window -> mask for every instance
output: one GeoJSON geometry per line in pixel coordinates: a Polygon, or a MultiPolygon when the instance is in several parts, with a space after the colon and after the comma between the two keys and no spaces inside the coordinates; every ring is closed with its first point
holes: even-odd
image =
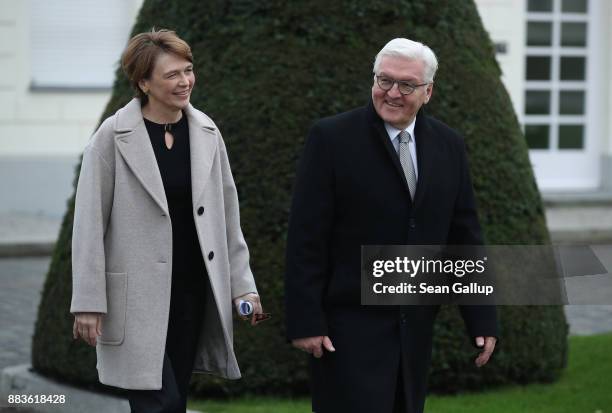
{"type": "Polygon", "coordinates": [[[587,99],[587,69],[589,64],[588,13],[588,0],[528,0],[527,27],[526,82],[524,116],[524,124],[525,138],[530,149],[551,152],[584,149],[586,116],[585,103],[587,99]]]}
{"type": "Polygon", "coordinates": [[[127,42],[135,14],[140,1],[110,0],[101,1],[95,0],[31,0],[30,32],[31,50],[31,89],[106,89],[111,87],[120,54],[127,42]]]}
{"type": "Polygon", "coordinates": [[[528,23],[527,28],[527,46],[552,46],[552,22],[543,22],[533,21],[528,23]]]}
{"type": "Polygon", "coordinates": [[[535,115],[550,114],[550,91],[546,90],[540,91],[532,90],[526,92],[526,96],[525,103],[526,101],[525,114],[535,115]]]}
{"type": "Polygon", "coordinates": [[[533,12],[551,12],[552,10],[553,0],[529,0],[528,3],[528,11],[533,12]]]}

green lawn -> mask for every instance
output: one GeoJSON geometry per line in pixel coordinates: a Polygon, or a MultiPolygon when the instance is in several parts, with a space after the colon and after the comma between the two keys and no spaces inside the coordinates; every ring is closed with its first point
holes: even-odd
{"type": "MultiPolygon", "coordinates": [[[[553,384],[538,384],[526,386],[515,386],[480,394],[467,394],[456,396],[432,396],[427,399],[426,413],[586,413],[612,413],[612,334],[584,337],[570,337],[570,348],[569,365],[561,380],[553,384]]],[[[207,413],[310,413],[310,400],[304,399],[262,398],[242,398],[226,401],[210,401],[190,400],[189,408],[207,413]]]]}

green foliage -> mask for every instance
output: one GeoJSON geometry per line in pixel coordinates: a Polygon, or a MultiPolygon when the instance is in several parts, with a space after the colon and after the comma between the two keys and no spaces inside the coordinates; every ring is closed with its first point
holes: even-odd
{"type": "MultiPolygon", "coordinates": [[[[314,120],[366,104],[370,96],[373,58],[386,42],[395,37],[407,37],[429,44],[439,57],[440,67],[428,112],[461,132],[465,136],[483,228],[488,244],[539,244],[548,242],[541,201],[529,163],[526,146],[508,96],[502,84],[492,46],[472,1],[431,0],[253,1],[146,0],[132,33],[147,31],[152,27],[174,29],[193,47],[197,80],[191,103],[214,118],[226,141],[240,199],[242,225],[252,254],[252,265],[266,310],[273,313],[273,319],[254,329],[237,322],[235,348],[245,379],[233,383],[206,376],[196,376],[191,388],[199,394],[236,394],[244,392],[283,394],[307,393],[308,370],[305,355],[290,348],[284,340],[282,283],[288,211],[296,163],[308,129],[314,120]]],[[[498,349],[489,366],[479,370],[473,367],[474,349],[467,341],[462,323],[455,308],[445,308],[438,317],[431,380],[432,390],[450,392],[500,384],[556,380],[565,364],[567,327],[561,307],[505,307],[500,309],[503,330],[498,349]]],[[[71,340],[70,291],[70,237],[73,207],[70,202],[44,290],[34,338],[32,362],[36,369],[54,377],[95,385],[97,377],[93,350],[71,340]]],[[[118,70],[112,97],[102,118],[113,113],[133,96],[126,79],[118,70]]]]}

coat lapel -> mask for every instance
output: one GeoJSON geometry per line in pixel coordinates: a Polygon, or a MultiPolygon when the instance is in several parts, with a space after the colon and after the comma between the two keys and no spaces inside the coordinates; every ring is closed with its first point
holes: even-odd
{"type": "MultiPolygon", "coordinates": [[[[142,116],[140,101],[135,98],[119,111],[115,123],[115,136],[117,147],[123,158],[142,185],[163,211],[168,214],[168,206],[162,179],[152,146],[142,116]]],[[[216,125],[206,116],[189,105],[185,109],[189,127],[191,173],[192,185],[192,195],[194,206],[198,203],[210,174],[217,148],[216,125]]]]}
{"type": "Polygon", "coordinates": [[[208,180],[217,148],[216,126],[209,118],[189,105],[185,110],[188,118],[190,141],[190,153],[192,185],[192,196],[194,208],[199,204],[199,200],[203,193],[206,183],[208,180]]]}
{"type": "Polygon", "coordinates": [[[433,141],[436,137],[430,127],[430,125],[422,108],[417,114],[415,130],[417,154],[418,174],[418,179],[414,203],[416,209],[421,204],[425,194],[428,189],[428,184],[431,177],[433,165],[435,164],[436,153],[433,147],[435,143],[433,141]]]}
{"type": "MultiPolygon", "coordinates": [[[[394,166],[397,173],[404,184],[404,189],[409,193],[409,189],[407,181],[397,153],[393,145],[385,128],[383,121],[376,112],[371,101],[370,102],[367,108],[368,108],[372,126],[375,131],[376,136],[384,147],[386,152],[394,166]]],[[[419,183],[417,182],[417,192],[419,183]]]]}
{"type": "MultiPolygon", "coordinates": [[[[411,202],[416,208],[421,203],[427,188],[427,180],[430,175],[434,154],[431,150],[431,145],[432,133],[422,108],[417,114],[415,128],[415,132],[417,151],[417,157],[418,177],[416,190],[414,198],[411,202]]],[[[409,189],[407,181],[398,156],[385,128],[383,121],[376,112],[371,101],[367,107],[370,114],[371,123],[377,137],[383,145],[400,178],[404,184],[404,188],[409,194],[409,189]]]]}
{"type": "Polygon", "coordinates": [[[123,158],[134,174],[148,193],[165,213],[169,214],[167,201],[160,172],[158,166],[143,119],[139,100],[135,98],[119,111],[115,123],[115,138],[117,147],[123,158]]]}

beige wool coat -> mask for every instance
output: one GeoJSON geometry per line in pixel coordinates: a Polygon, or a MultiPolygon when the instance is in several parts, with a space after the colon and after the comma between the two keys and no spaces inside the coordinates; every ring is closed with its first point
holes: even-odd
{"type": "MultiPolygon", "coordinates": [[[[76,195],[72,245],[72,272],[73,288],[70,312],[103,312],[101,334],[96,345],[98,374],[101,383],[127,389],[160,389],[170,303],[172,266],[172,228],[162,180],[142,116],[140,100],[134,99],[103,122],[85,149],[76,195]]],[[[250,292],[257,292],[249,261],[249,253],[240,227],[238,198],[222,136],[214,123],[208,116],[189,105],[185,110],[189,127],[192,185],[193,213],[199,241],[210,281],[210,293],[201,327],[194,369],[195,373],[210,373],[231,379],[240,378],[240,372],[233,349],[232,299],[250,292]]]]}

